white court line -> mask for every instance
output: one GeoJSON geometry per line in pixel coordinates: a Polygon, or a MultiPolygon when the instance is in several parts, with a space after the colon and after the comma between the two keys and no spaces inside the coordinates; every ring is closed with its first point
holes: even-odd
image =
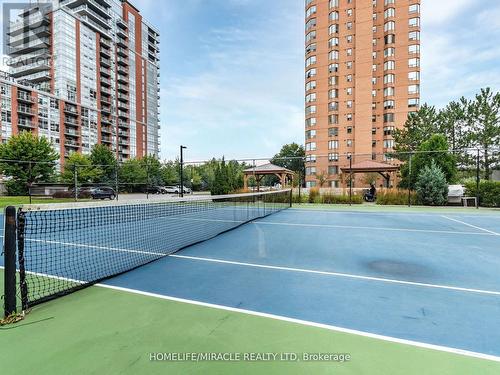
{"type": "Polygon", "coordinates": [[[170,296],[153,293],[105,284],[96,284],[97,286],[115,290],[171,301],[206,307],[215,309],[228,311],[277,320],[301,325],[319,328],[337,332],[345,333],[395,343],[416,347],[444,352],[470,357],[500,362],[500,357],[466,350],[426,343],[403,339],[362,331],[309,321],[293,318],[267,313],[232,307],[193,300],[170,296]]]}
{"type": "Polygon", "coordinates": [[[460,231],[429,230],[425,229],[399,228],[384,227],[362,226],[333,225],[325,224],[317,224],[295,223],[275,222],[255,221],[250,222],[252,223],[262,225],[271,225],[292,226],[311,227],[330,228],[353,229],[373,230],[380,231],[387,231],[410,232],[428,233],[445,234],[470,235],[490,236],[497,235],[494,233],[466,232],[460,231]]]}
{"type": "Polygon", "coordinates": [[[452,221],[457,222],[470,227],[498,236],[500,236],[500,233],[499,233],[486,229],[464,222],[460,220],[455,219],[444,215],[441,215],[442,217],[452,221]]]}
{"type": "Polygon", "coordinates": [[[375,277],[351,274],[335,272],[324,271],[305,269],[277,266],[259,264],[224,260],[218,259],[171,254],[170,257],[194,260],[243,266],[267,269],[313,274],[339,277],[372,281],[397,284],[408,285],[431,288],[442,289],[464,292],[475,293],[500,296],[500,291],[493,291],[477,289],[459,287],[444,285],[415,282],[393,279],[375,277]]]}

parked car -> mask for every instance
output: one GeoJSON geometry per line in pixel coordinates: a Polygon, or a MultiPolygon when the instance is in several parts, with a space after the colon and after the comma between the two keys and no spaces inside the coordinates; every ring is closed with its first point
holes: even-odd
{"type": "Polygon", "coordinates": [[[114,190],[110,187],[100,187],[96,188],[91,191],[91,195],[92,199],[102,199],[102,200],[107,198],[111,200],[113,200],[116,198],[116,194],[114,190]]]}
{"type": "MultiPolygon", "coordinates": [[[[165,187],[166,193],[171,194],[179,194],[179,193],[181,190],[180,186],[178,185],[174,186],[167,186],[165,187]]],[[[183,189],[185,194],[191,194],[192,192],[193,191],[189,188],[185,186],[184,185],[184,189],[183,189]]]]}
{"type": "Polygon", "coordinates": [[[146,188],[146,192],[150,194],[165,194],[167,193],[165,188],[161,186],[150,186],[146,188]]]}

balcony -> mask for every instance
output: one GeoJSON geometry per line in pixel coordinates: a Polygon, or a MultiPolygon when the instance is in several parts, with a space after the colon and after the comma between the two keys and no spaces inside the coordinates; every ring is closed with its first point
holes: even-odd
{"type": "Polygon", "coordinates": [[[118,107],[119,109],[123,109],[128,111],[129,109],[129,105],[123,102],[119,101],[118,102],[118,107]]]}
{"type": "Polygon", "coordinates": [[[109,106],[110,104],[111,106],[111,100],[110,98],[102,97],[101,99],[101,103],[109,106]]]}
{"type": "Polygon", "coordinates": [[[126,121],[120,120],[118,122],[118,126],[122,128],[128,128],[126,129],[130,128],[130,124],[126,121]]]}
{"type": "Polygon", "coordinates": [[[117,87],[118,90],[124,92],[128,93],[129,91],[128,86],[122,84],[118,84],[117,87]]]}
{"type": "Polygon", "coordinates": [[[64,133],[66,136],[75,137],[79,137],[80,135],[78,131],[74,129],[69,128],[65,128],[64,133]]]}
{"type": "Polygon", "coordinates": [[[119,101],[121,101],[128,102],[129,100],[129,96],[124,94],[118,93],[117,97],[119,101]]]}
{"type": "Polygon", "coordinates": [[[120,18],[121,19],[117,19],[116,23],[118,27],[125,30],[128,29],[128,25],[127,24],[124,20],[120,18]]]}
{"type": "Polygon", "coordinates": [[[112,48],[111,47],[111,43],[110,40],[103,38],[100,39],[100,44],[108,49],[112,48]]]}
{"type": "Polygon", "coordinates": [[[105,87],[101,87],[101,94],[105,94],[107,96],[111,95],[111,91],[110,89],[105,87]]]}
{"type": "Polygon", "coordinates": [[[101,133],[110,134],[114,133],[113,132],[111,127],[109,126],[101,126],[101,133]]]}
{"type": "Polygon", "coordinates": [[[27,119],[20,118],[19,120],[18,118],[18,127],[33,129],[35,128],[35,126],[32,121],[31,121],[27,119]]]}
{"type": "Polygon", "coordinates": [[[106,15],[98,14],[100,13],[93,9],[95,8],[89,5],[91,0],[86,0],[85,4],[79,6],[73,9],[74,13],[81,15],[84,20],[89,20],[91,24],[97,26],[106,30],[110,30],[110,21],[109,23],[110,17],[108,12],[106,15]]]}
{"type": "Polygon", "coordinates": [[[122,65],[118,65],[117,68],[118,73],[122,75],[127,75],[129,74],[129,70],[128,67],[122,65]]]}
{"type": "Polygon", "coordinates": [[[31,116],[35,115],[34,114],[34,111],[29,107],[27,106],[19,105],[17,109],[17,112],[20,114],[31,116]]]}
{"type": "Polygon", "coordinates": [[[101,57],[100,60],[101,66],[108,67],[108,69],[111,65],[111,60],[107,58],[101,57]]]}
{"type": "Polygon", "coordinates": [[[101,112],[104,113],[111,114],[111,106],[105,105],[101,105],[101,112]]]}
{"type": "Polygon", "coordinates": [[[78,109],[76,107],[69,105],[65,105],[63,111],[68,114],[75,115],[73,116],[78,116],[78,109]]]}
{"type": "Polygon", "coordinates": [[[40,49],[47,48],[50,46],[50,39],[46,37],[41,38],[37,38],[34,40],[15,46],[9,48],[8,51],[10,55],[26,54],[31,53],[40,49]]]}
{"type": "Polygon", "coordinates": [[[21,33],[15,36],[13,36],[8,40],[8,44],[13,47],[17,45],[22,44],[28,41],[32,41],[37,38],[50,36],[50,34],[48,26],[42,26],[37,28],[28,30],[21,33]]]}
{"type": "Polygon", "coordinates": [[[79,126],[79,124],[76,118],[69,117],[65,117],[64,119],[64,123],[67,125],[75,126],[75,127],[79,126]]]}
{"type": "Polygon", "coordinates": [[[119,37],[117,39],[117,45],[123,47],[127,48],[128,47],[126,39],[119,37]]]}
{"type": "Polygon", "coordinates": [[[79,146],[78,142],[72,139],[66,139],[64,143],[65,146],[75,149],[73,148],[79,148],[79,146]]]}
{"type": "Polygon", "coordinates": [[[112,117],[105,116],[101,116],[101,123],[106,124],[110,124],[112,123],[111,118],[112,117]]]}
{"type": "Polygon", "coordinates": [[[101,77],[100,79],[101,85],[103,85],[109,87],[110,87],[111,83],[111,80],[110,79],[105,77],[101,77]]]}
{"type": "Polygon", "coordinates": [[[31,96],[31,94],[19,91],[17,97],[19,102],[32,103],[36,102],[35,101],[35,98],[31,96]]]}
{"type": "Polygon", "coordinates": [[[111,51],[109,49],[105,48],[104,49],[101,45],[100,52],[101,56],[103,56],[109,59],[111,56],[111,51]]]}
{"type": "Polygon", "coordinates": [[[119,129],[118,134],[119,136],[128,137],[129,137],[129,135],[128,131],[120,130],[119,129]]]}
{"type": "Polygon", "coordinates": [[[117,48],[117,52],[118,56],[127,57],[128,57],[128,50],[126,48],[118,47],[117,48]]]}
{"type": "Polygon", "coordinates": [[[50,69],[49,61],[44,59],[40,60],[29,63],[29,60],[25,60],[24,62],[18,62],[17,66],[11,66],[11,73],[12,77],[16,78],[27,75],[40,72],[46,71],[50,69]]]}
{"type": "Polygon", "coordinates": [[[128,59],[122,57],[118,57],[117,59],[117,63],[120,65],[124,66],[128,66],[129,65],[128,60],[128,59]]]}
{"type": "Polygon", "coordinates": [[[101,138],[101,142],[111,144],[113,143],[111,137],[107,136],[102,136],[101,138]]]}
{"type": "Polygon", "coordinates": [[[35,29],[41,26],[49,24],[49,17],[41,12],[37,12],[37,13],[21,19],[17,21],[10,23],[8,34],[12,36],[17,35],[31,29],[35,29]]]}
{"type": "Polygon", "coordinates": [[[120,110],[118,110],[118,117],[124,118],[128,118],[129,117],[128,112],[120,110]]]}
{"type": "Polygon", "coordinates": [[[101,75],[109,77],[111,76],[111,70],[108,68],[102,67],[101,65],[100,69],[101,75]]]}
{"type": "Polygon", "coordinates": [[[128,37],[128,33],[127,30],[124,30],[120,28],[118,28],[116,32],[116,35],[119,37],[126,38],[128,37]]]}

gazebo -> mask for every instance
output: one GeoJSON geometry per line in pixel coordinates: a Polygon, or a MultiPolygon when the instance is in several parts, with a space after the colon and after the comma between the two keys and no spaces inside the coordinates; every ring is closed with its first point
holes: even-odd
{"type": "Polygon", "coordinates": [[[396,173],[401,168],[398,166],[374,161],[370,160],[365,160],[352,165],[351,166],[341,167],[341,171],[349,175],[351,174],[364,173],[377,173],[383,177],[388,188],[390,185],[391,174],[396,173]]]}
{"type": "Polygon", "coordinates": [[[262,165],[252,167],[244,170],[244,188],[247,189],[248,187],[248,181],[249,177],[254,177],[257,183],[257,190],[260,191],[260,183],[262,179],[267,175],[274,175],[278,177],[282,186],[285,186],[288,178],[293,178],[294,172],[286,168],[282,167],[270,163],[262,165]]]}

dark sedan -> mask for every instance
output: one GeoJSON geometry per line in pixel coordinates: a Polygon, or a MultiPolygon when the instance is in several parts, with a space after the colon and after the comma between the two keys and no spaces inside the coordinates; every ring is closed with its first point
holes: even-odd
{"type": "Polygon", "coordinates": [[[92,190],[91,195],[92,199],[102,199],[102,200],[107,198],[111,200],[113,200],[116,198],[116,194],[114,190],[112,188],[108,187],[99,187],[92,190]]]}

